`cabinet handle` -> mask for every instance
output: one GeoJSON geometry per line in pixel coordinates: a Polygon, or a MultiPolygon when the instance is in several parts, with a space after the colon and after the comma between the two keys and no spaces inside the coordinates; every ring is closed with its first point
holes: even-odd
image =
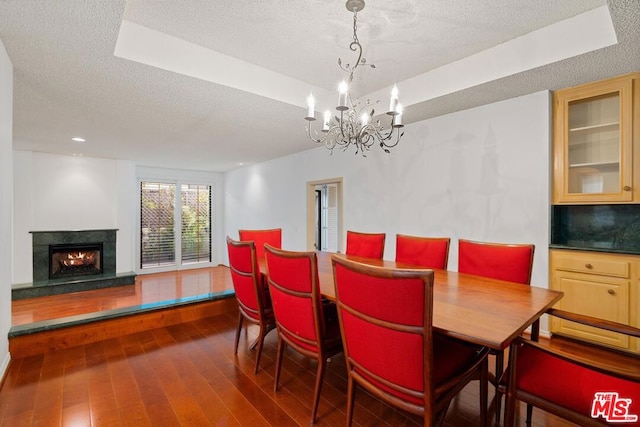
{"type": "Polygon", "coordinates": [[[624,186],[623,189],[625,191],[631,191],[631,187],[629,186],[624,186]]]}
{"type": "Polygon", "coordinates": [[[609,289],[607,292],[609,293],[607,294],[614,295],[615,295],[615,291],[613,289],[609,289]]]}
{"type": "Polygon", "coordinates": [[[585,266],[587,269],[591,269],[593,268],[592,264],[588,263],[586,263],[585,266]]]}

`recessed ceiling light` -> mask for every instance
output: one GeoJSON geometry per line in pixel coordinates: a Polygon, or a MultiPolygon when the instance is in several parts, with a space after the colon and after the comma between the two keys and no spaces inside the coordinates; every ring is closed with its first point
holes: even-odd
{"type": "Polygon", "coordinates": [[[73,136],[72,141],[79,142],[85,142],[87,141],[83,138],[79,137],[74,137],[73,136]]]}
{"type": "Polygon", "coordinates": [[[83,157],[83,154],[81,153],[73,153],[72,155],[75,157],[83,157]]]}

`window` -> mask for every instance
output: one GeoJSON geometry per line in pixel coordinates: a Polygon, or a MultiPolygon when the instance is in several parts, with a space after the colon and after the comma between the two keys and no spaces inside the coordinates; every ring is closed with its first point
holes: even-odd
{"type": "Polygon", "coordinates": [[[159,267],[175,264],[175,243],[174,222],[175,184],[148,182],[141,182],[141,207],[140,242],[141,254],[140,258],[141,268],[159,267]]]}
{"type": "Polygon", "coordinates": [[[182,252],[182,264],[204,262],[211,262],[211,240],[210,236],[211,218],[211,195],[210,186],[202,185],[181,185],[181,191],[182,207],[181,211],[182,217],[181,240],[182,252]]]}
{"type": "Polygon", "coordinates": [[[181,265],[211,262],[211,187],[206,185],[182,184],[142,181],[141,185],[140,236],[140,268],[144,269],[176,266],[176,260],[180,260],[181,265]],[[180,205],[180,209],[175,208],[180,205]]]}

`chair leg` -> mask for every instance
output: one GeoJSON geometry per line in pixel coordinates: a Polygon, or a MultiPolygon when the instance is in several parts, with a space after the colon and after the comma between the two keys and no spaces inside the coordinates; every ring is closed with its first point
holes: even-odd
{"type": "Polygon", "coordinates": [[[317,413],[323,381],[324,373],[326,365],[326,358],[319,358],[318,361],[314,393],[314,400],[312,410],[311,423],[315,423],[317,418],[317,413]]]}
{"type": "Polygon", "coordinates": [[[274,392],[277,392],[278,388],[282,362],[284,350],[286,345],[283,339],[279,337],[277,348],[276,363],[276,368],[274,382],[274,392]]]}
{"type": "Polygon", "coordinates": [[[526,413],[526,424],[527,426],[531,426],[532,416],[533,407],[531,404],[527,404],[526,407],[527,412],[526,413]]]}
{"type": "Polygon", "coordinates": [[[488,403],[488,384],[489,380],[488,365],[488,359],[485,360],[481,368],[480,379],[480,406],[481,426],[487,427],[488,423],[487,409],[488,403]]]}
{"type": "Polygon", "coordinates": [[[425,412],[424,419],[424,425],[429,425],[440,426],[444,425],[444,421],[448,412],[451,402],[453,398],[448,401],[446,405],[437,413],[433,416],[425,412]],[[435,419],[435,422],[432,420],[435,419]]]}
{"type": "Polygon", "coordinates": [[[240,313],[239,312],[239,317],[238,324],[236,332],[234,350],[234,354],[237,354],[241,332],[243,324],[244,316],[240,313]]]}
{"type": "Polygon", "coordinates": [[[496,413],[495,418],[496,425],[499,425],[501,413],[502,394],[499,390],[499,386],[504,372],[504,352],[500,351],[495,354],[495,393],[495,403],[496,401],[495,409],[496,413]]]}
{"type": "Polygon", "coordinates": [[[512,427],[514,424],[516,401],[517,403],[516,394],[514,389],[516,385],[515,370],[514,368],[516,361],[518,346],[513,344],[510,346],[509,357],[509,372],[507,388],[506,388],[504,424],[505,427],[512,427]]]}
{"type": "Polygon", "coordinates": [[[260,325],[260,329],[258,338],[257,343],[257,351],[254,371],[254,375],[257,374],[259,367],[263,345],[264,340],[267,332],[267,330],[264,325],[260,325]]]}
{"type": "Polygon", "coordinates": [[[355,394],[356,385],[351,375],[349,375],[348,378],[347,401],[347,427],[351,427],[353,418],[355,394]]]}
{"type": "Polygon", "coordinates": [[[516,401],[514,397],[509,395],[509,392],[507,392],[505,405],[504,424],[505,427],[510,427],[514,425],[515,409],[516,401]]]}

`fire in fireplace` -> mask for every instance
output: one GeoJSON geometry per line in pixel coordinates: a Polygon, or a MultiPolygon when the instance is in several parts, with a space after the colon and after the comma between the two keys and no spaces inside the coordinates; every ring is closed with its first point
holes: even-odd
{"type": "Polygon", "coordinates": [[[49,246],[50,258],[50,264],[49,279],[57,279],[62,277],[99,274],[103,272],[101,259],[102,257],[103,243],[91,243],[89,244],[61,244],[49,246]]]}

